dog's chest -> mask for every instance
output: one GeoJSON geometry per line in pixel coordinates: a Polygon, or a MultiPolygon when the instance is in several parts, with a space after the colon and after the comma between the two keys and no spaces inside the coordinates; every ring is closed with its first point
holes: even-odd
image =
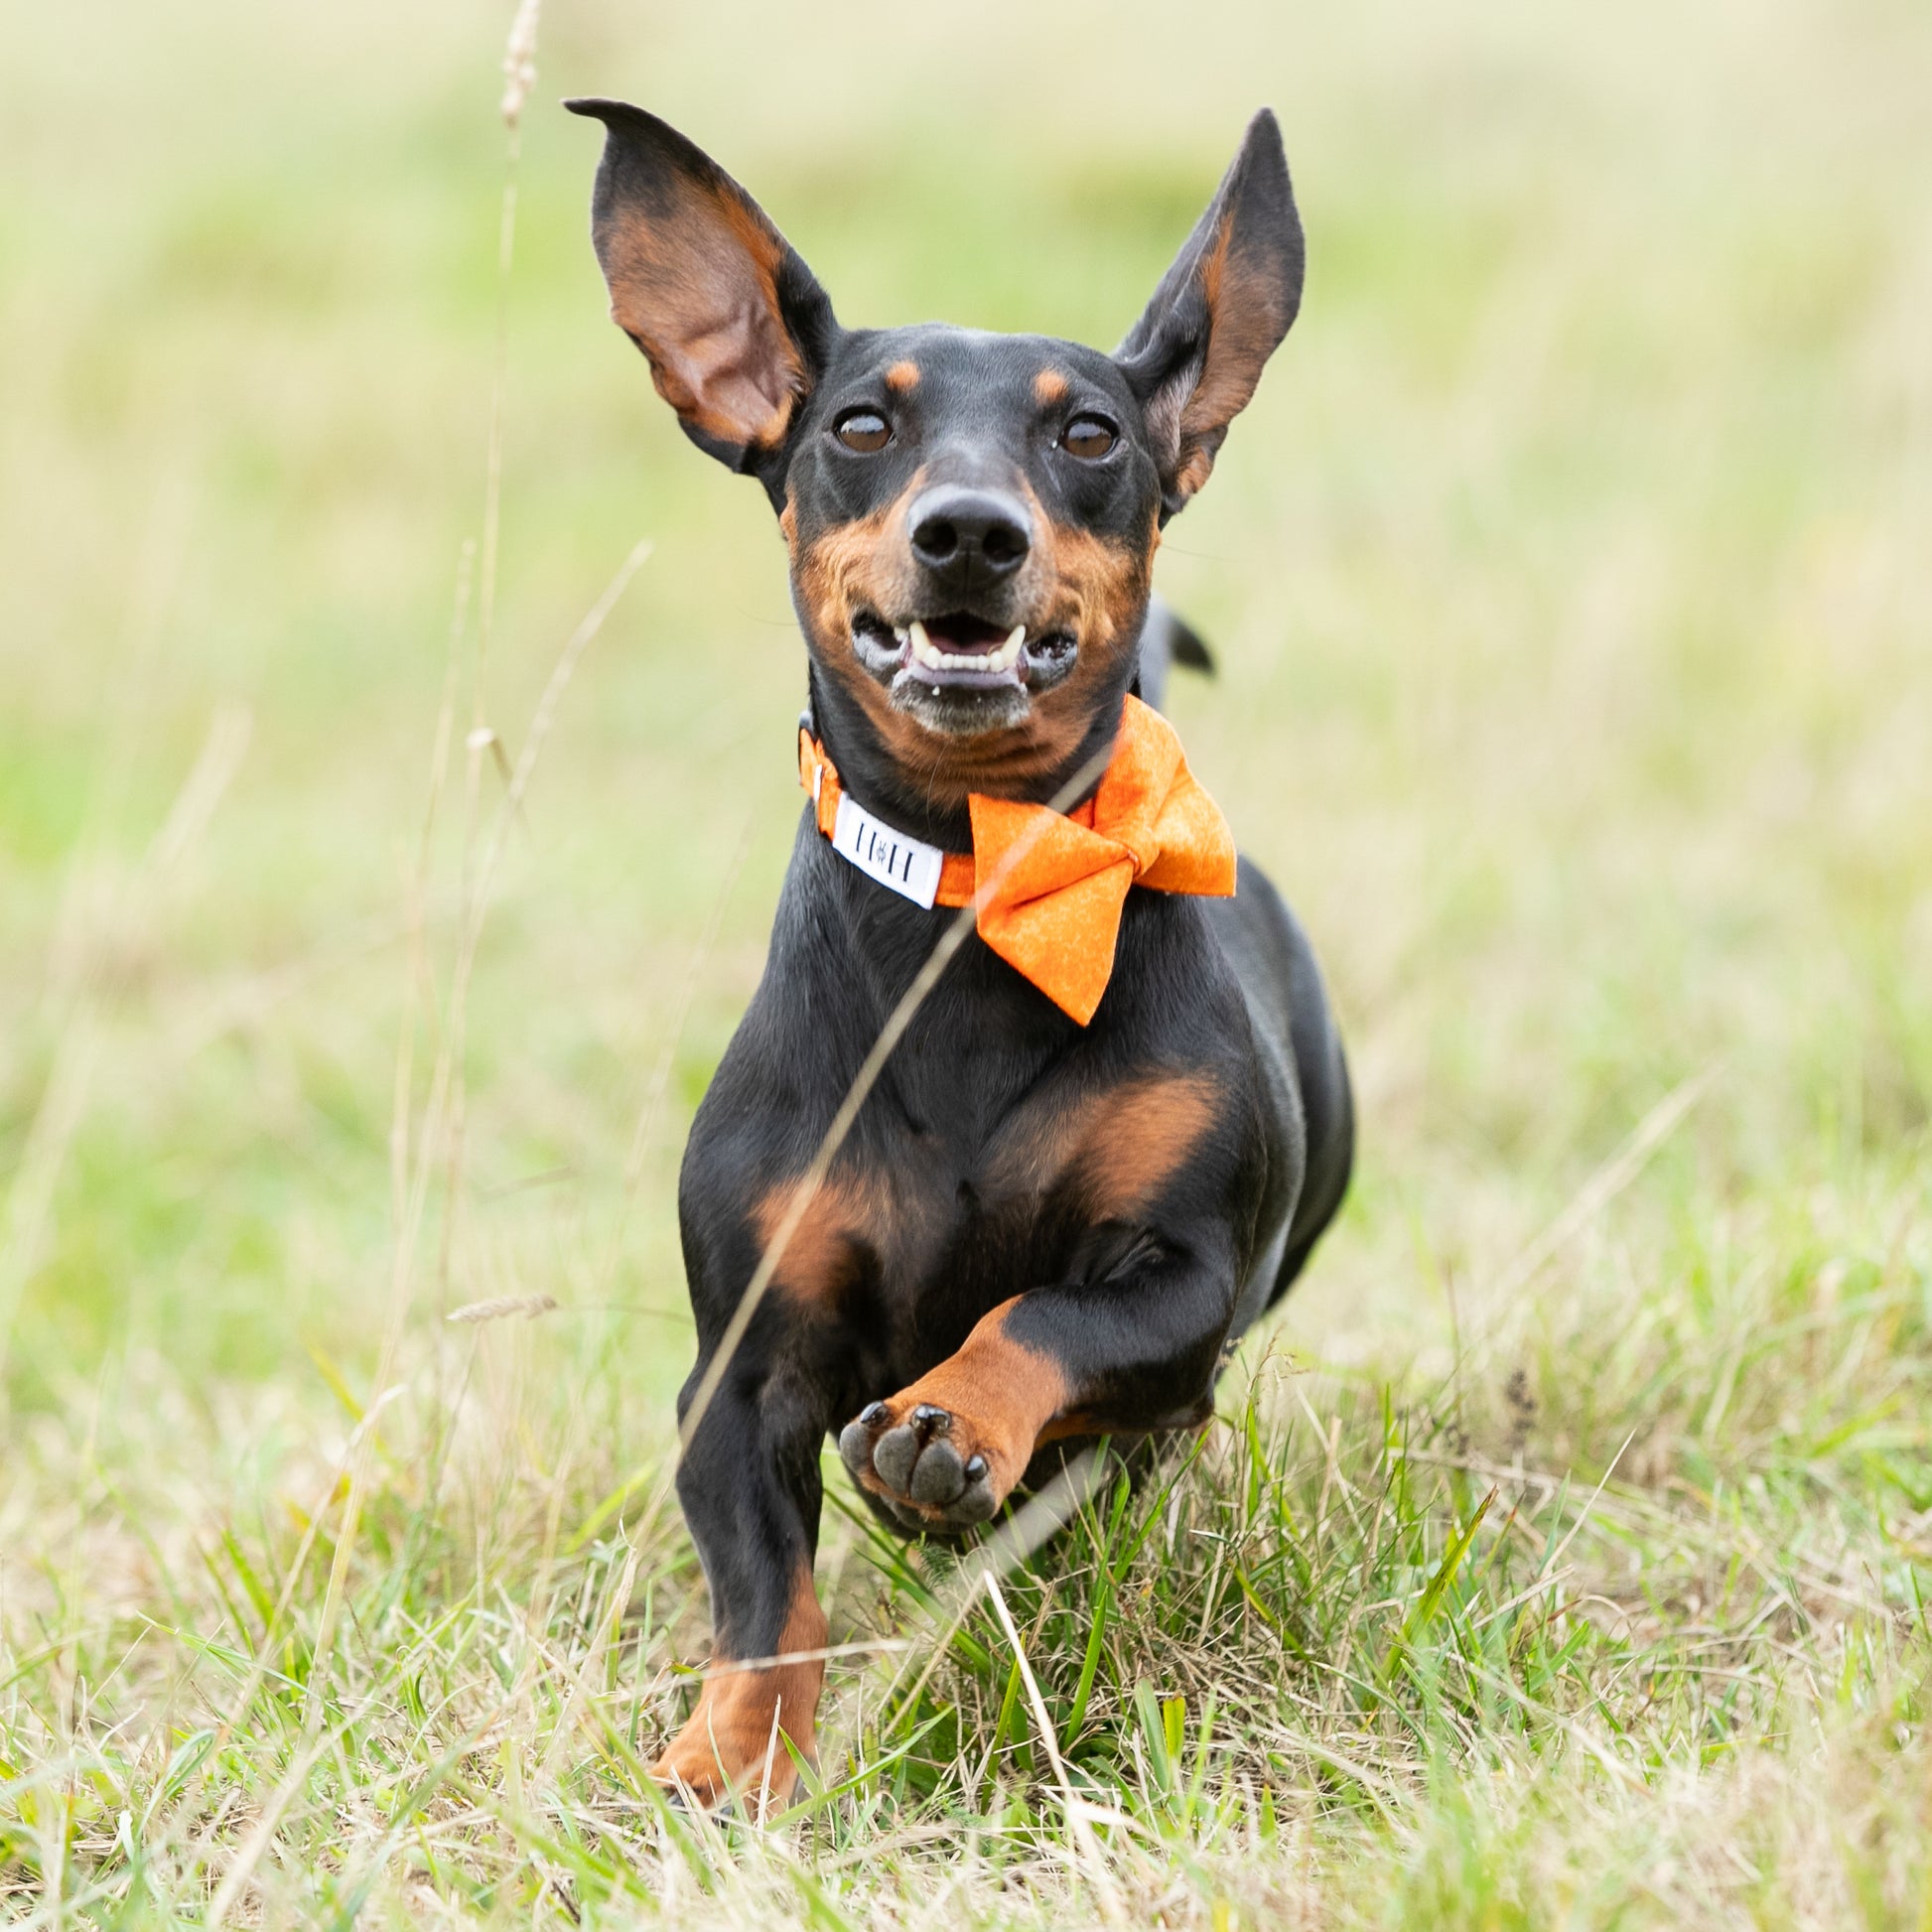
{"type": "Polygon", "coordinates": [[[839,1163],[810,1204],[779,1275],[796,1296],[911,1342],[956,1335],[1007,1297],[1077,1272],[1098,1228],[1115,1229],[1123,1245],[1151,1214],[1219,1112],[1219,1091],[1205,1072],[1145,1071],[1103,1079],[1071,1073],[1040,1083],[1011,1104],[996,1108],[961,1084],[948,1093],[942,1082],[839,1163]]]}

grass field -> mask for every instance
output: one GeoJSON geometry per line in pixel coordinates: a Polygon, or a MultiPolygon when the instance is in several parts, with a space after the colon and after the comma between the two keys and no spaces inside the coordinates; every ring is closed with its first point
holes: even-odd
{"type": "Polygon", "coordinates": [[[1932,14],[1907,0],[1291,10],[1260,5],[734,8],[551,0],[518,168],[513,267],[498,283],[505,8],[88,5],[14,13],[0,69],[0,1906],[18,1924],[673,1923],[682,1926],[1932,1926],[1932,14]],[[1280,109],[1311,238],[1304,318],[1162,557],[1163,589],[1216,641],[1222,674],[1173,694],[1193,764],[1305,915],[1343,1011],[1362,1101],[1362,1164],[1348,1210],[1279,1319],[1249,1339],[1206,1438],[1138,1493],[1100,1480],[1067,1534],[977,1592],[946,1554],[878,1540],[831,1456],[820,1580],[835,1642],[818,1785],[779,1831],[668,1816],[640,1769],[689,1704],[709,1639],[701,1581],[666,1485],[670,1398],[692,1355],[672,1204],[683,1128],[754,983],[796,809],[790,734],[803,674],[764,500],[685,446],[606,313],[584,228],[597,135],[553,106],[566,91],[623,93],[667,113],[748,180],[855,321],[952,320],[1118,340],[1263,98],[1280,109]],[[538,694],[637,541],[653,546],[537,735],[538,694]]]}

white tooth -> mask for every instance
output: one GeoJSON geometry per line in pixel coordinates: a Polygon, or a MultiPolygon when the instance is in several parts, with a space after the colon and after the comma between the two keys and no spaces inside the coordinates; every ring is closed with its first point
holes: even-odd
{"type": "Polygon", "coordinates": [[[895,633],[902,643],[909,643],[913,659],[931,669],[982,671],[1002,674],[1016,664],[1026,636],[1025,625],[1016,626],[1002,645],[992,652],[956,653],[943,651],[933,644],[922,621],[915,620],[895,633]]]}
{"type": "Polygon", "coordinates": [[[894,626],[894,635],[898,644],[902,647],[908,642],[908,632],[905,626],[894,626]]]}
{"type": "Polygon", "coordinates": [[[1009,634],[1006,640],[987,660],[989,669],[999,673],[1014,668],[1026,636],[1025,625],[1017,625],[1009,634]]]}

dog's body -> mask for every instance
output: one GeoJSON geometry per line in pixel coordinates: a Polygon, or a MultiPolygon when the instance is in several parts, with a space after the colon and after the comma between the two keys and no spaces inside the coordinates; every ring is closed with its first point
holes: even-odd
{"type": "MultiPolygon", "coordinates": [[[[700,1109],[683,1166],[679,1213],[700,1348],[685,1413],[775,1231],[794,1221],[774,1278],[694,1427],[678,1487],[712,1588],[718,1661],[819,1652],[827,1628],[811,1586],[827,1433],[880,1513],[912,1527],[953,1530],[991,1516],[1048,1443],[1177,1429],[1205,1418],[1223,1351],[1292,1282],[1346,1189],[1354,1129],[1340,1045],[1308,942],[1267,879],[1243,861],[1232,897],[1205,886],[1126,892],[1103,993],[1089,1016],[970,938],[914,1015],[820,1186],[806,1173],[868,1052],[953,915],[882,885],[836,850],[811,806],[802,818],[761,984],[700,1109]]],[[[1208,214],[1116,359],[1072,344],[950,329],[843,332],[809,272],[741,190],[663,122],[612,102],[585,103],[610,128],[594,230],[617,314],[699,446],[760,479],[781,513],[811,664],[810,739],[848,796],[884,826],[945,854],[974,851],[986,799],[1042,803],[1107,760],[1134,689],[1150,701],[1183,631],[1149,599],[1158,528],[1196,488],[1300,300],[1301,238],[1272,117],[1259,117],[1208,214]]],[[[809,1755],[823,1663],[812,1657],[716,1676],[657,1770],[708,1804],[762,1780],[781,1793],[793,1776],[778,1730],[809,1755]]]]}

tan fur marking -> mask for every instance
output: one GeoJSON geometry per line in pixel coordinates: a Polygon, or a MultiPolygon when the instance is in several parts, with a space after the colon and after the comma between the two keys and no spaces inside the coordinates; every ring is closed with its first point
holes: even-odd
{"type": "Polygon", "coordinates": [[[922,468],[893,503],[861,520],[828,530],[794,553],[794,573],[812,635],[818,640],[829,672],[840,680],[864,710],[889,752],[905,766],[930,765],[935,742],[910,717],[893,707],[889,695],[859,664],[850,641],[852,619],[860,609],[897,616],[910,607],[917,585],[903,531],[906,507],[925,483],[922,468]]]}
{"type": "Polygon", "coordinates": [[[861,521],[831,529],[793,552],[801,605],[830,674],[839,678],[866,712],[886,749],[905,769],[921,772],[935,804],[961,804],[970,792],[1012,795],[1064,765],[1086,737],[1100,689],[1135,638],[1133,620],[1149,591],[1150,559],[1130,543],[1055,523],[1032,490],[1026,492],[1036,536],[1023,582],[1015,588],[1021,607],[1033,611],[1029,631],[1069,630],[1080,640],[1074,671],[1061,685],[1035,698],[1028,719],[1014,728],[956,740],[939,740],[891,703],[889,696],[860,666],[849,642],[852,617],[863,608],[898,621],[914,610],[920,586],[904,536],[905,508],[926,483],[922,470],[895,502],[861,521]]]}
{"type": "Polygon", "coordinates": [[[893,554],[903,516],[904,497],[861,520],[836,526],[814,538],[799,558],[799,576],[811,599],[815,615],[824,615],[828,642],[834,633],[848,633],[853,614],[861,607],[875,608],[896,589],[891,580],[898,574],[893,554]]]}
{"type": "Polygon", "coordinates": [[[1218,1087],[1205,1074],[1146,1074],[1099,1093],[1087,1093],[1023,1125],[1000,1151],[989,1180],[1002,1191],[1028,1186],[1043,1191],[1066,1179],[1079,1191],[1084,1209],[1095,1220],[1139,1218],[1153,1207],[1164,1184],[1182,1166],[1213,1122],[1222,1103],[1218,1087]]]}
{"type": "MultiPolygon", "coordinates": [[[[783,1740],[787,1736],[809,1762],[815,1755],[815,1719],[826,1667],[822,1657],[783,1663],[757,1670],[717,1670],[729,1658],[716,1657],[691,1716],[651,1770],[651,1776],[668,1785],[682,1783],[707,1810],[736,1793],[755,1802],[761,1785],[768,1789],[768,1809],[777,1809],[790,1797],[797,1773],[783,1740]],[[781,1736],[773,1738],[774,1714],[781,1736]]],[[[773,1655],[823,1649],[829,1623],[817,1600],[809,1567],[802,1567],[794,1582],[791,1603],[773,1655]]]]}
{"type": "MultiPolygon", "coordinates": [[[[996,1498],[1003,1499],[1021,1478],[1037,1445],[1069,1398],[1062,1370],[1050,1356],[1008,1338],[1003,1329],[1021,1297],[1014,1297],[980,1319],[958,1351],[889,1401],[895,1423],[922,1402],[945,1408],[953,1418],[950,1440],[963,1460],[983,1453],[996,1498]]],[[[889,1493],[875,1475],[863,1479],[879,1494],[889,1493]]]]}
{"type": "Polygon", "coordinates": [[[888,388],[897,393],[905,393],[917,386],[920,378],[918,365],[907,358],[896,362],[887,369],[884,379],[888,388]]]}
{"type": "Polygon", "coordinates": [[[681,416],[722,441],[768,448],[782,438],[807,377],[779,314],[775,278],[784,253],[778,236],[756,210],[730,192],[680,180],[666,207],[645,218],[632,207],[606,219],[596,237],[611,296],[612,316],[647,355],[657,391],[681,416]]]}
{"type": "Polygon", "coordinates": [[[1076,1183],[1087,1196],[1089,1210],[1097,1219],[1132,1219],[1150,1210],[1163,1186],[1181,1166],[1212,1123],[1218,1110],[1219,1090],[1203,1075],[1145,1081],[1097,1101],[1093,1126],[1077,1164],[1076,1183]]]}
{"type": "MultiPolygon", "coordinates": [[[[1019,1190],[1036,1198],[1057,1187],[1069,1188],[1087,1220],[1137,1222],[1154,1212],[1164,1188],[1186,1162],[1222,1111],[1223,1092],[1210,1075],[1193,1072],[1143,1074],[1112,1087],[1038,1105],[1007,1135],[987,1171],[988,1192],[995,1197],[1019,1190]]],[[[1005,1329],[1022,1297],[1014,1297],[980,1319],[959,1350],[886,1402],[890,1420],[877,1425],[875,1441],[924,1403],[946,1410],[951,1418],[948,1440],[963,1461],[983,1454],[996,1503],[1007,1498],[1039,1449],[1062,1438],[1109,1428],[1100,1411],[1077,1405],[1062,1368],[1052,1356],[1012,1339],[1005,1329]]],[[[941,1524],[947,1513],[897,1494],[868,1466],[857,1477],[865,1487],[941,1524]]]]}
{"type": "Polygon", "coordinates": [[[1285,324],[1279,289],[1273,277],[1242,260],[1232,249],[1232,213],[1224,217],[1214,243],[1201,264],[1202,287],[1211,320],[1206,359],[1195,387],[1182,405],[1179,417],[1175,487],[1184,501],[1204,484],[1214,464],[1211,442],[1252,399],[1266,361],[1285,324]]]}
{"type": "Polygon", "coordinates": [[[1176,471],[1176,490],[1184,498],[1191,497],[1207,481],[1213,466],[1213,456],[1203,447],[1195,444],[1176,471]]]}
{"type": "Polygon", "coordinates": [[[1023,782],[1061,767],[1085,740],[1100,686],[1106,682],[1121,653],[1137,641],[1132,617],[1148,596],[1152,555],[1138,555],[1131,544],[1056,522],[1031,490],[1027,492],[1035,532],[1034,555],[1045,581],[1045,613],[1032,627],[1035,634],[1051,629],[1069,629],[1080,642],[1074,670],[1064,682],[1035,700],[1024,754],[1008,754],[1004,775],[1009,783],[1023,782]]]}
{"type": "MultiPolygon", "coordinates": [[[[865,1176],[829,1176],[820,1183],[788,1241],[777,1265],[774,1284],[790,1303],[804,1310],[831,1311],[851,1275],[856,1249],[865,1244],[877,1251],[885,1246],[892,1205],[886,1186],[865,1176]]],[[[753,1218],[762,1245],[770,1245],[804,1184],[800,1179],[770,1188],[754,1207],[753,1218]]]]}
{"type": "Polygon", "coordinates": [[[1069,391],[1068,380],[1060,371],[1045,367],[1035,375],[1033,386],[1036,401],[1043,407],[1050,407],[1064,400],[1069,391]]]}

